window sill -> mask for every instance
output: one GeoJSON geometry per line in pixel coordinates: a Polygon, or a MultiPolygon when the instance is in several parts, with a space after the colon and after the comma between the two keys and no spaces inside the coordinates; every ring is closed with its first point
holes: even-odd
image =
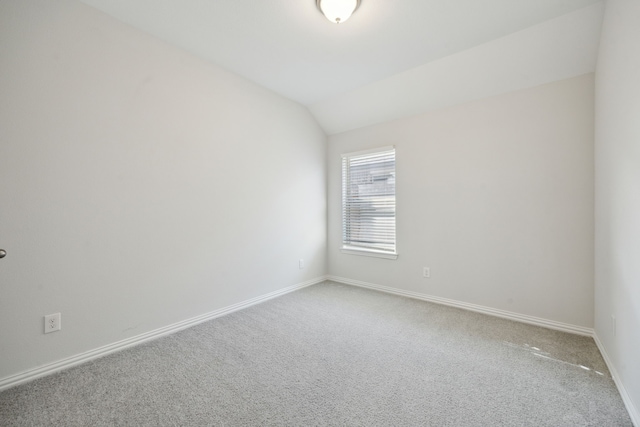
{"type": "Polygon", "coordinates": [[[377,257],[377,258],[392,259],[394,260],[398,258],[398,253],[392,253],[386,252],[367,249],[356,248],[350,247],[342,247],[341,252],[343,253],[362,256],[377,257]]]}

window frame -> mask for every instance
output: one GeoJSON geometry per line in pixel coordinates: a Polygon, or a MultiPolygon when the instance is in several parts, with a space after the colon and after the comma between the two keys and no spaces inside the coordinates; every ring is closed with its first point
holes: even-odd
{"type": "Polygon", "coordinates": [[[345,190],[346,180],[349,179],[345,175],[345,162],[350,159],[373,154],[393,151],[393,161],[394,159],[393,174],[395,180],[396,174],[396,150],[394,145],[341,154],[341,252],[348,254],[373,257],[388,259],[398,259],[397,224],[397,189],[394,185],[393,197],[394,239],[393,252],[387,250],[364,247],[365,246],[349,245],[346,241],[346,227],[345,190]]]}

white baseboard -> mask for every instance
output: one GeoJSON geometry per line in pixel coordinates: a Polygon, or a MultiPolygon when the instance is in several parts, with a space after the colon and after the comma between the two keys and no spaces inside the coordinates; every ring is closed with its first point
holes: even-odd
{"type": "Polygon", "coordinates": [[[520,322],[571,333],[588,336],[593,336],[594,330],[590,328],[574,325],[526,315],[488,307],[454,300],[429,295],[360,281],[334,276],[327,276],[327,280],[360,287],[372,289],[388,293],[445,305],[490,315],[520,322]]]}
{"type": "Polygon", "coordinates": [[[281,289],[195,317],[126,339],[82,353],[48,364],[0,379],[0,391],[4,390],[29,381],[63,370],[126,348],[134,346],[150,340],[165,336],[215,318],[246,308],[279,296],[325,281],[327,276],[323,276],[281,289]]]}
{"type": "Polygon", "coordinates": [[[616,386],[626,407],[632,421],[635,427],[640,427],[640,412],[636,409],[621,380],[609,356],[608,355],[604,346],[600,340],[596,332],[594,330],[593,338],[604,359],[616,386]]]}

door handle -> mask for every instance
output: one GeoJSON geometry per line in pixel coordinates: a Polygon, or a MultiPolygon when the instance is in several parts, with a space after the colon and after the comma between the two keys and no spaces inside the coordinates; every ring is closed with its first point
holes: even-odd
{"type": "Polygon", "coordinates": [[[4,249],[0,249],[0,259],[5,257],[6,255],[6,251],[4,249]]]}

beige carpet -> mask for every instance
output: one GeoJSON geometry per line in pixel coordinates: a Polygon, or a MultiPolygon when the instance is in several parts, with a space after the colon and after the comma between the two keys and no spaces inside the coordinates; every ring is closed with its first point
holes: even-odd
{"type": "Polygon", "coordinates": [[[208,322],[189,329],[0,393],[0,426],[14,426],[356,426],[633,426],[593,340],[587,338],[419,301],[333,283],[316,285],[208,322]]]}

